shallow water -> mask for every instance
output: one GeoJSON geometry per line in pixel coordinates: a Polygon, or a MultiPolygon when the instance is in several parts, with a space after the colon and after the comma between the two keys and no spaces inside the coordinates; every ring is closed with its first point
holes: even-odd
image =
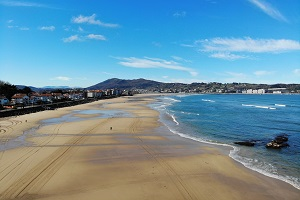
{"type": "Polygon", "coordinates": [[[131,114],[122,110],[75,110],[70,113],[57,118],[52,118],[40,121],[41,125],[37,126],[25,131],[20,135],[14,138],[10,138],[6,139],[0,143],[0,152],[4,152],[4,151],[21,147],[28,146],[34,146],[34,144],[28,140],[31,138],[45,136],[49,136],[49,134],[39,134],[37,133],[38,129],[39,129],[44,126],[58,124],[68,122],[73,122],[93,119],[104,118],[108,118],[115,117],[113,118],[122,117],[133,117],[131,114]],[[86,115],[86,117],[80,117],[80,115],[86,115]]]}

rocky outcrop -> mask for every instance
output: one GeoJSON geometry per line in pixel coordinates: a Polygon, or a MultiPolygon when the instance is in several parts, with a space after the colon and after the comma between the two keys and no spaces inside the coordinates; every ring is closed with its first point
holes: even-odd
{"type": "Polygon", "coordinates": [[[275,139],[270,142],[266,144],[266,148],[268,148],[279,149],[283,147],[287,147],[290,145],[286,142],[288,141],[288,136],[285,134],[277,136],[276,135],[275,139]]]}

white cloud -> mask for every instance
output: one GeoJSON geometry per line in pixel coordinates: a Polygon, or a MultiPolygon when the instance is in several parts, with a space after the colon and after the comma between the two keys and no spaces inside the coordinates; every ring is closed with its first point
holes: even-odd
{"type": "Polygon", "coordinates": [[[94,14],[90,16],[86,16],[80,15],[77,17],[73,17],[71,21],[74,23],[82,24],[86,23],[87,24],[97,25],[105,27],[114,28],[119,27],[119,25],[117,24],[105,23],[99,20],[96,20],[96,14],[94,14]]]}
{"type": "Polygon", "coordinates": [[[53,26],[43,26],[39,28],[39,30],[52,31],[56,30],[55,29],[55,27],[53,26]]]}
{"type": "Polygon", "coordinates": [[[174,60],[181,61],[189,63],[192,63],[192,61],[184,59],[184,58],[177,56],[171,56],[174,60]]]}
{"type": "Polygon", "coordinates": [[[270,4],[262,0],[248,0],[249,2],[253,4],[265,13],[271,17],[277,20],[287,22],[287,19],[275,8],[270,4]]]}
{"type": "Polygon", "coordinates": [[[82,27],[78,27],[78,31],[81,32],[83,32],[84,31],[82,27]]]}
{"type": "Polygon", "coordinates": [[[76,41],[80,41],[82,42],[88,40],[86,39],[93,40],[101,40],[103,41],[107,39],[102,35],[96,34],[90,34],[85,36],[73,35],[67,38],[63,38],[63,42],[67,43],[76,41]]]}
{"type": "Polygon", "coordinates": [[[257,76],[261,76],[270,75],[274,73],[274,71],[265,71],[261,70],[263,71],[256,71],[253,73],[257,76]]]}
{"type": "Polygon", "coordinates": [[[58,76],[59,77],[55,77],[50,80],[53,80],[65,81],[69,81],[72,79],[70,77],[58,76]]]}
{"type": "Polygon", "coordinates": [[[114,76],[117,75],[112,73],[106,72],[102,72],[102,74],[111,75],[109,76],[114,76]]]}
{"type": "Polygon", "coordinates": [[[37,7],[50,8],[49,6],[42,4],[29,2],[19,1],[3,0],[5,1],[0,1],[0,4],[4,6],[19,7],[37,7]]]}
{"type": "Polygon", "coordinates": [[[248,59],[252,56],[245,55],[241,55],[241,53],[245,54],[246,53],[281,53],[291,51],[300,51],[300,44],[298,41],[285,39],[253,39],[249,37],[244,38],[215,38],[195,41],[193,47],[197,48],[201,52],[205,52],[210,54],[210,57],[231,60],[244,59],[248,59]]]}
{"type": "Polygon", "coordinates": [[[214,53],[210,55],[210,57],[215,58],[228,60],[233,61],[233,60],[242,59],[246,58],[246,56],[233,54],[228,52],[217,52],[219,53],[214,53]]]}
{"type": "Polygon", "coordinates": [[[293,73],[298,76],[300,76],[300,69],[297,69],[293,70],[293,73]]]}
{"type": "Polygon", "coordinates": [[[88,39],[101,40],[106,40],[106,38],[102,35],[92,34],[90,34],[86,36],[88,39]]]}
{"type": "Polygon", "coordinates": [[[178,63],[174,61],[169,61],[157,58],[152,58],[146,57],[142,58],[128,57],[126,58],[117,58],[117,59],[122,61],[118,63],[124,66],[136,68],[162,68],[175,70],[184,71],[189,73],[193,76],[197,76],[198,74],[195,70],[182,66],[178,63]]]}
{"type": "Polygon", "coordinates": [[[186,12],[184,11],[180,11],[182,12],[177,12],[172,15],[175,17],[185,17],[186,16],[186,12]]]}
{"type": "Polygon", "coordinates": [[[11,23],[15,20],[8,20],[7,23],[11,23]]]}
{"type": "Polygon", "coordinates": [[[278,53],[286,51],[289,51],[300,50],[300,43],[297,41],[285,39],[253,39],[249,37],[245,37],[247,38],[216,38],[196,41],[196,43],[200,44],[202,47],[201,51],[213,52],[211,51],[230,52],[241,52],[262,53],[278,53]]]}
{"type": "Polygon", "coordinates": [[[63,38],[63,42],[67,43],[75,41],[82,41],[78,35],[73,35],[67,38],[63,38]]]}

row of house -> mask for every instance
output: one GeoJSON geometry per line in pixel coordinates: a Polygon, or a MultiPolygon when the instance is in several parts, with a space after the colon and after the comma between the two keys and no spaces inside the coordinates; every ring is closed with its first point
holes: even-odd
{"type": "Polygon", "coordinates": [[[246,89],[248,90],[243,90],[242,93],[245,94],[262,94],[266,93],[266,90],[264,89],[246,89]]]}
{"type": "Polygon", "coordinates": [[[267,89],[252,89],[242,90],[242,93],[245,94],[261,94],[270,93],[277,94],[286,93],[289,91],[285,88],[268,88],[270,89],[265,90],[267,89]]]}
{"type": "Polygon", "coordinates": [[[65,99],[72,100],[79,100],[87,98],[94,98],[99,99],[103,97],[104,96],[120,96],[123,92],[117,89],[110,89],[108,90],[90,90],[83,92],[72,92],[63,94],[61,93],[52,93],[42,94],[36,93],[34,92],[27,95],[28,94],[23,94],[19,93],[12,96],[11,101],[9,101],[9,99],[4,96],[0,96],[0,104],[3,105],[15,105],[17,104],[30,105],[42,103],[52,103],[53,101],[57,101],[65,99]]]}
{"type": "Polygon", "coordinates": [[[118,89],[110,89],[106,90],[87,90],[86,93],[87,98],[100,98],[104,96],[120,96],[122,93],[122,91],[118,89]]]}
{"type": "Polygon", "coordinates": [[[83,99],[84,97],[84,95],[80,93],[67,94],[57,93],[48,93],[46,94],[32,93],[28,95],[26,94],[19,93],[12,96],[10,101],[4,96],[0,96],[0,104],[2,105],[6,105],[8,104],[13,105],[18,104],[29,105],[41,103],[51,103],[55,100],[59,100],[66,99],[76,100],[83,99]]]}

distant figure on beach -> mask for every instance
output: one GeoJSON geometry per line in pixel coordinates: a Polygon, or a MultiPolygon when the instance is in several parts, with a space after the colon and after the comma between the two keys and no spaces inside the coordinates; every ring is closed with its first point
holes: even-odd
{"type": "Polygon", "coordinates": [[[110,127],[110,130],[112,130],[112,127],[110,127]]]}

